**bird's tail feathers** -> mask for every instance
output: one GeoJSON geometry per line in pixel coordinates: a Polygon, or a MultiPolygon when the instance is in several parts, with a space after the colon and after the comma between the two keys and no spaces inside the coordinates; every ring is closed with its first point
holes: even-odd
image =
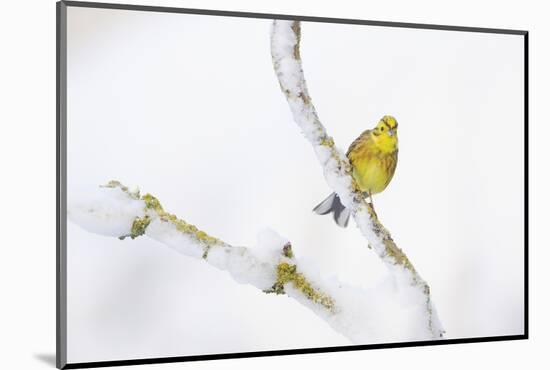
{"type": "Polygon", "coordinates": [[[328,214],[333,213],[333,217],[338,226],[343,227],[347,227],[349,220],[351,212],[341,202],[337,194],[336,193],[332,193],[325,199],[320,203],[312,210],[319,215],[324,215],[328,214]]]}

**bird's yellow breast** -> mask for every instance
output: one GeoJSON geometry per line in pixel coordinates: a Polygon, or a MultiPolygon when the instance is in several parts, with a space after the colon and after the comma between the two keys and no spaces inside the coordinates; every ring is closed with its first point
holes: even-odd
{"type": "Polygon", "coordinates": [[[354,146],[352,146],[348,152],[348,156],[353,168],[353,176],[361,191],[370,193],[371,195],[382,192],[387,186],[391,180],[395,171],[397,160],[397,142],[393,143],[386,140],[379,142],[368,133],[363,137],[358,139],[354,146]]]}

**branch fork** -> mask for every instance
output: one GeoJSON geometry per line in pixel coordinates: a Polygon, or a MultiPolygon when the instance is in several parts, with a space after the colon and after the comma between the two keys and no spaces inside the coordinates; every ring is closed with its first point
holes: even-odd
{"type": "Polygon", "coordinates": [[[70,203],[68,215],[71,220],[90,232],[122,239],[144,236],[154,239],[189,257],[201,259],[214,267],[227,272],[237,283],[250,284],[268,294],[284,294],[305,306],[354,343],[367,343],[441,339],[444,332],[431,298],[429,286],[420,276],[403,251],[396,245],[389,232],[381,223],[373,207],[354,184],[347,158],[336,146],[319,119],[308,92],[302,68],[300,52],[301,28],[299,21],[274,20],[271,35],[271,51],[274,69],[295,121],[315,151],[328,185],[337,193],[344,205],[351,210],[356,224],[367,241],[368,245],[388,268],[389,279],[367,290],[324,278],[309,269],[294,256],[290,242],[272,230],[260,234],[256,248],[233,246],[201,230],[197,227],[165,211],[158,199],[150,194],[141,195],[137,189],[133,191],[117,181],[111,181],[94,193],[70,203]]]}

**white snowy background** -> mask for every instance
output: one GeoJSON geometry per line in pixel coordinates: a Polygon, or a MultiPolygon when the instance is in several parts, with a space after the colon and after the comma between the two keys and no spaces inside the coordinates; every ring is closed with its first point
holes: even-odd
{"type": "MultiPolygon", "coordinates": [[[[299,134],[274,75],[269,50],[270,20],[88,9],[68,8],[68,197],[114,178],[158,196],[168,210],[233,245],[253,246],[257,232],[269,226],[291,240],[296,254],[316,264],[322,274],[366,287],[384,278],[386,271],[353,224],[340,230],[329,217],[315,216],[310,209],[330,193],[309,144],[299,134]]],[[[449,338],[519,334],[523,333],[523,44],[520,36],[307,23],[303,25],[302,56],[310,91],[322,121],[342,149],[385,114],[395,115],[399,121],[400,157],[396,175],[387,190],[374,198],[379,216],[431,287],[433,298],[449,338]]],[[[92,234],[68,223],[68,361],[75,362],[343,345],[350,343],[306,309],[286,297],[263,294],[253,287],[238,285],[224,273],[183,256],[148,238],[121,241],[92,234]]]]}

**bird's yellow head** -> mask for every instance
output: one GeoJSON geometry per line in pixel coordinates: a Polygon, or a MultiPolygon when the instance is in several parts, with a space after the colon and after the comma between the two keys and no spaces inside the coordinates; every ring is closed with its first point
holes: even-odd
{"type": "Polygon", "coordinates": [[[381,119],[377,125],[372,131],[372,138],[376,146],[381,150],[385,152],[392,152],[396,150],[398,141],[397,137],[397,133],[398,123],[394,117],[389,115],[386,115],[381,119]]]}

